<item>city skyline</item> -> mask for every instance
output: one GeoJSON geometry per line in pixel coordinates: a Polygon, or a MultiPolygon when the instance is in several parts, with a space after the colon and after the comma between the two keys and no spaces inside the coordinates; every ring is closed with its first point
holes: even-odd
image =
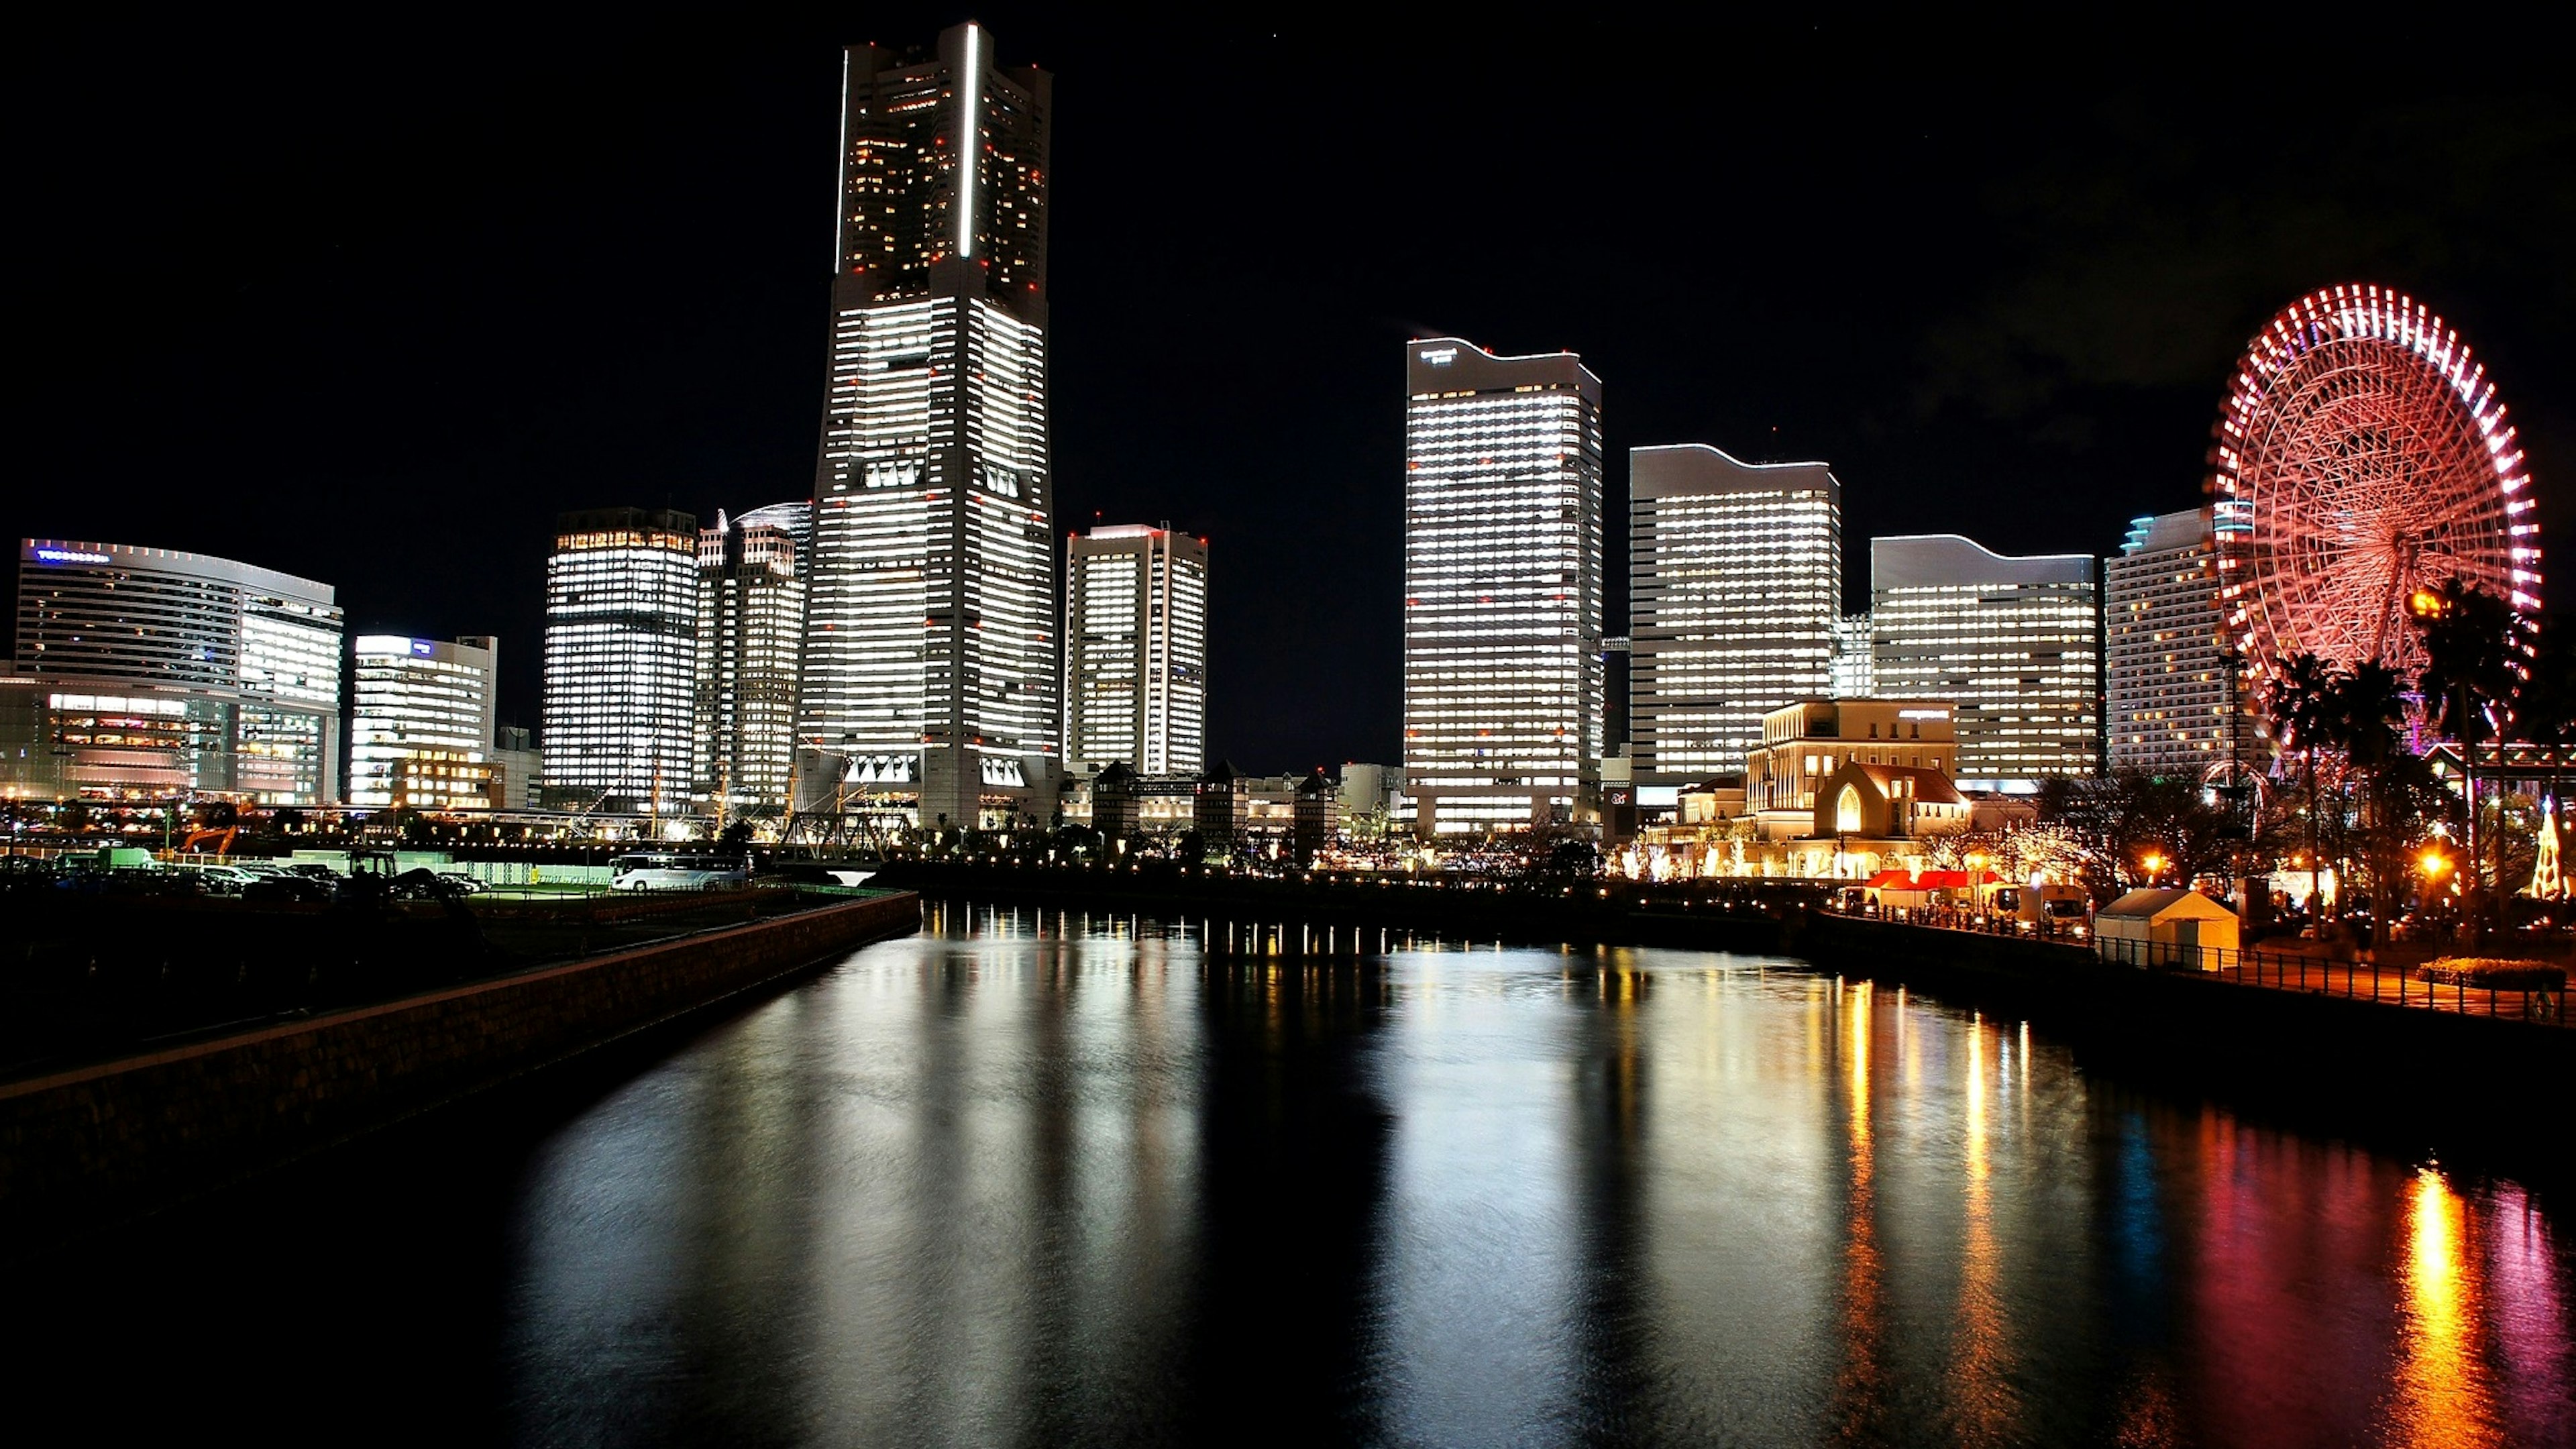
{"type": "MultiPolygon", "coordinates": [[[[2440,300],[2515,395],[2549,533],[2564,525],[2555,479],[2569,456],[2566,370],[2548,348],[2571,300],[2541,241],[2569,198],[2534,161],[2568,133],[2564,103],[2486,71],[2477,102],[2369,100],[2321,133],[2281,137],[2250,177],[2207,166],[2233,138],[2189,107],[2159,105],[2152,44],[2071,97],[2029,78],[1979,103],[1930,96],[1900,74],[1905,34],[1782,26],[1729,41],[1772,64],[1723,105],[1752,139],[1697,201],[1648,202],[1651,155],[1608,157],[1600,206],[1548,240],[1510,231],[1482,201],[1499,161],[1456,159],[1428,173],[1399,160],[1437,142],[1400,76],[1427,66],[1464,77],[1506,73],[1498,41],[1395,28],[1375,39],[1347,107],[1322,121],[1282,106],[1319,35],[1203,26],[1189,35],[988,11],[978,17],[1011,55],[1077,77],[1058,109],[1078,288],[1049,299],[1059,527],[1164,516],[1228,552],[1231,578],[1335,579],[1335,589],[1216,592],[1211,654],[1256,661],[1327,636],[1349,651],[1345,688],[1322,700],[1259,668],[1220,672],[1210,699],[1210,750],[1265,769],[1394,756],[1399,423],[1384,403],[1384,358],[1395,339],[1460,331],[1500,351],[1578,350],[1610,381],[1609,450],[1700,439],[1748,460],[1819,459],[1844,483],[1847,538],[1960,528],[2002,552],[2114,552],[2129,517],[2196,507],[2229,360],[2279,300],[2327,281],[2373,276],[2440,300]],[[1368,223],[1365,267],[1273,226],[1262,195],[1299,195],[1315,176],[1290,141],[1312,124],[1389,141],[1354,150],[1336,205],[1368,223]],[[1221,62],[1238,88],[1226,139],[1182,138],[1172,166],[1121,169],[1118,149],[1153,107],[1144,75],[1221,62]],[[1710,204],[1759,213],[1655,288],[1624,287],[1667,224],[1710,204]],[[1766,115],[1824,75],[1895,84],[1833,124],[1782,130],[1766,115]],[[2065,157],[2091,147],[2089,200],[2045,213],[2011,200],[2011,178],[2065,157]],[[2208,227],[2255,190],[2277,197],[2240,246],[2208,227]],[[2151,247],[2121,235],[2141,201],[2170,194],[2151,247]],[[1210,341],[1201,299],[1218,295],[1250,342],[1210,341]],[[1883,238],[1874,208],[1903,206],[1941,222],[1883,238]],[[2419,104],[2453,120],[2437,150],[2405,123],[2419,104]],[[2228,259],[2204,284],[2173,285],[2214,252],[2228,259]],[[1402,214],[1453,218],[1428,230],[1377,223],[1402,214]]],[[[202,107],[216,137],[269,141],[173,157],[163,196],[201,203],[206,267],[225,276],[186,339],[128,318],[149,292],[115,281],[132,203],[52,167],[116,155],[127,133],[87,98],[58,96],[77,139],[39,173],[34,272],[58,279],[29,320],[55,364],[35,390],[34,475],[81,479],[15,510],[20,537],[129,538],[341,581],[351,631],[536,639],[546,531],[556,510],[635,503],[713,512],[803,491],[821,397],[814,259],[844,30],[745,38],[651,24],[617,35],[536,35],[523,62],[479,58],[461,35],[428,34],[367,84],[419,111],[365,131],[390,159],[381,173],[247,101],[202,107]],[[436,400],[393,454],[345,432],[381,392],[436,400]],[[463,549],[399,521],[434,496],[466,498],[482,524],[463,549]],[[406,329],[360,322],[378,278],[400,274],[406,329]],[[613,95],[634,147],[587,146],[597,102],[613,95]],[[403,229],[372,224],[426,187],[445,203],[403,229]],[[663,95],[641,80],[704,60],[700,91],[663,95]],[[640,206],[617,248],[598,247],[597,219],[640,206]],[[193,380],[138,414],[129,399],[167,375],[193,380]],[[491,346],[496,305],[526,331],[508,350],[491,346]],[[271,505],[237,512],[196,506],[209,489],[271,505]]],[[[271,81],[282,102],[367,105],[266,36],[202,36],[177,49],[271,81]]],[[[131,36],[54,36],[62,74],[151,83],[131,36]]],[[[536,649],[503,654],[502,718],[537,721],[536,649]]],[[[1575,144],[1505,120],[1502,150],[1539,165],[1575,144]]],[[[879,20],[879,41],[925,40],[959,15],[879,20]]],[[[1618,558],[1605,581],[1612,633],[1626,625],[1618,558]]],[[[1605,81],[1575,80],[1570,98],[1609,101],[1605,81]]]]}

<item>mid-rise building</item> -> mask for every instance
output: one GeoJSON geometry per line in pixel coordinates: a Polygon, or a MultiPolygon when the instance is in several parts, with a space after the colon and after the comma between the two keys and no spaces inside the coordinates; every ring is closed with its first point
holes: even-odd
{"type": "Polygon", "coordinates": [[[446,641],[391,635],[361,635],[354,642],[347,802],[360,808],[479,809],[502,805],[493,755],[497,640],[485,635],[446,641]]]}
{"type": "Polygon", "coordinates": [[[1956,706],[1959,784],[1978,790],[2021,790],[2050,777],[2091,777],[2099,771],[2101,724],[2101,608],[2092,555],[2001,556],[1957,534],[1873,539],[1872,544],[1872,618],[1875,685],[1883,696],[1948,700],[1956,706]]]}
{"type": "Polygon", "coordinates": [[[1089,773],[1121,760],[1139,774],[1196,774],[1204,767],[1207,696],[1208,551],[1205,540],[1163,528],[1121,525],[1096,528],[1067,539],[1065,645],[1065,748],[1068,767],[1089,773]]]}
{"type": "Polygon", "coordinates": [[[1032,67],[1002,68],[991,36],[972,22],[945,30],[930,53],[857,45],[846,50],[827,398],[819,449],[798,733],[808,745],[838,757],[879,808],[912,810],[916,824],[965,827],[1027,807],[1059,771],[1057,598],[1047,396],[1047,177],[1051,76],[1032,67]]]}
{"type": "Polygon", "coordinates": [[[1630,673],[1631,778],[1639,786],[1678,786],[1744,768],[1745,751],[1760,741],[1762,716],[1781,704],[1831,693],[1842,583],[1840,485],[1822,463],[1746,464],[1709,445],[1640,447],[1631,452],[1630,673]]]}
{"type": "Polygon", "coordinates": [[[540,806],[538,787],[542,774],[542,754],[536,745],[533,731],[525,726],[504,725],[497,728],[492,756],[496,808],[507,810],[533,810],[540,806]]]}
{"type": "Polygon", "coordinates": [[[277,806],[333,803],[340,797],[342,615],[331,586],[256,566],[182,551],[115,544],[28,539],[19,552],[14,660],[27,728],[46,737],[13,751],[9,779],[20,794],[135,799],[202,795],[277,806]]]}
{"type": "Polygon", "coordinates": [[[2107,760],[2110,768],[2197,779],[2224,776],[2229,753],[2250,764],[2265,746],[2253,712],[2252,694],[2232,672],[2221,646],[2223,623],[2212,508],[2135,519],[2119,554],[2105,559],[2105,647],[2107,760]]]}
{"type": "Polygon", "coordinates": [[[1817,699],[1797,702],[1766,713],[1762,723],[1762,741],[1746,755],[1745,809],[1799,823],[1813,810],[1822,782],[1847,764],[1936,771],[1946,778],[1957,768],[1959,752],[1954,709],[1949,701],[1924,699],[1817,699]]]}
{"type": "Polygon", "coordinates": [[[616,508],[562,514],[547,569],[547,611],[543,668],[543,771],[547,797],[569,806],[672,812],[686,801],[694,767],[694,689],[697,670],[698,532],[695,516],[678,511],[616,508]]]}
{"type": "Polygon", "coordinates": [[[793,527],[796,504],[761,509],[730,522],[720,513],[715,527],[702,531],[698,552],[697,657],[693,715],[692,799],[722,817],[784,813],[788,805],[804,623],[805,589],[793,527]]]}
{"type": "Polygon", "coordinates": [[[1602,386],[1572,352],[1503,357],[1451,336],[1411,342],[1406,354],[1404,772],[1416,830],[1425,835],[1479,834],[1589,818],[1594,812],[1598,762],[1604,754],[1602,386]]]}

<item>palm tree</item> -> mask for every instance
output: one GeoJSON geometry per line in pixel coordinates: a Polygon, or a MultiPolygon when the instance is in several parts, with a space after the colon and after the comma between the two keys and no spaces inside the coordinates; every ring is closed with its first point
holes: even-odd
{"type": "Polygon", "coordinates": [[[2338,676],[2331,685],[2325,726],[2329,737],[2341,750],[2351,769],[2364,777],[2363,853],[2371,871],[2371,945],[2384,944],[2385,923],[2399,898],[2395,882],[2403,879],[2406,823],[2391,806],[2398,795],[2385,788],[2390,770],[2407,755],[2401,731],[2405,716],[2404,681],[2393,669],[2375,660],[2360,662],[2338,676]]]}
{"type": "Polygon", "coordinates": [[[2505,600],[2456,578],[2430,590],[2417,590],[2410,601],[2428,658],[2419,686],[2434,711],[2434,726],[2459,741],[2467,799],[2466,840],[2473,915],[2482,905],[2485,872],[2477,841],[2476,745],[2482,732],[2501,740],[2513,717],[2513,706],[2525,682],[2532,653],[2531,627],[2505,600]]]}
{"type": "Polygon", "coordinates": [[[2312,653],[2302,652],[2279,660],[2266,702],[2272,732],[2284,747],[2300,752],[2308,822],[2308,860],[2311,882],[2307,916],[2312,928],[2320,922],[2319,851],[2317,785],[2318,751],[2330,742],[2339,669],[2312,653]]]}

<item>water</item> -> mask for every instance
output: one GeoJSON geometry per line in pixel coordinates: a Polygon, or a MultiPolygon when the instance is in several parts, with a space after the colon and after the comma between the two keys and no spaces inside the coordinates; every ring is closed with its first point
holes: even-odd
{"type": "Polygon", "coordinates": [[[15,1319],[47,1327],[9,1375],[42,1392],[91,1378],[118,1388],[77,1398],[100,1431],[166,1420],[326,1428],[335,1436],[547,1443],[1068,1444],[1274,1438],[1315,1443],[2545,1444],[2576,1437],[2576,1264],[2565,1227],[2537,1195],[2097,1080],[2028,1026],[1757,960],[1687,952],[1428,947],[1329,965],[1268,953],[1211,960],[1189,927],[1006,913],[885,944],[592,1092],[522,1094],[370,1143],[85,1249],[16,1299],[15,1319]]]}

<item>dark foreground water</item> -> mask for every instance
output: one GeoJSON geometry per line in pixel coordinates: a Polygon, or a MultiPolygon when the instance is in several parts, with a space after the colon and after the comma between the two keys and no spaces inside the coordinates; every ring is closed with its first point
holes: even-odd
{"type": "Polygon", "coordinates": [[[1746,958],[1666,951],[1419,949],[1334,966],[1201,949],[1195,929],[1006,914],[879,946],[618,1080],[521,1092],[372,1142],[86,1247],[12,1289],[11,1413],[78,1425],[84,1442],[177,1423],[277,1439],[896,1445],[1300,1441],[1404,1444],[1699,1443],[2546,1444],[2576,1436],[2576,1262],[2567,1225],[2524,1188],[2237,1121],[2226,1111],[2096,1081],[2027,1026],[1746,958]]]}

